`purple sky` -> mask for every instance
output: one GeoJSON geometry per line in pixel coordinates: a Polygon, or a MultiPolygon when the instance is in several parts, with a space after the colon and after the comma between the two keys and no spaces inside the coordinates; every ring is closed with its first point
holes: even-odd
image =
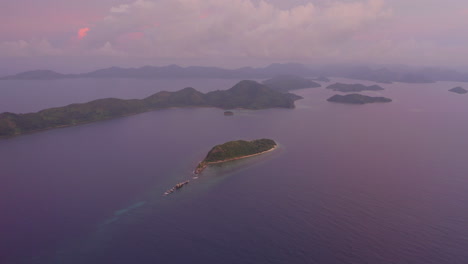
{"type": "Polygon", "coordinates": [[[0,72],[37,68],[61,69],[62,72],[93,69],[113,65],[125,66],[158,65],[174,63],[185,65],[212,65],[228,67],[251,65],[263,65],[273,62],[332,63],[362,63],[383,64],[390,63],[460,67],[468,66],[468,2],[461,0],[290,0],[120,0],[16,0],[3,2],[0,11],[0,72]]]}

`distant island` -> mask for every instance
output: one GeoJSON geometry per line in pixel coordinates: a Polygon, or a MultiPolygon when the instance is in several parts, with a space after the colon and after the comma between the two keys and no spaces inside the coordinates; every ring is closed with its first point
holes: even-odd
{"type": "Polygon", "coordinates": [[[465,89],[461,87],[456,87],[451,89],[448,91],[455,93],[461,94],[465,94],[468,93],[468,91],[465,89]]]}
{"type": "Polygon", "coordinates": [[[253,156],[265,153],[273,150],[277,147],[277,143],[271,139],[257,139],[259,140],[248,141],[240,140],[227,142],[223,144],[213,147],[208,153],[204,160],[200,162],[194,172],[196,174],[200,173],[209,165],[221,163],[236,160],[253,156]]]}
{"type": "Polygon", "coordinates": [[[59,73],[49,70],[37,70],[33,71],[29,71],[16,74],[0,78],[0,80],[50,80],[68,78],[72,77],[74,75],[68,75],[59,73]]]}
{"type": "MultiPolygon", "coordinates": [[[[405,83],[431,83],[437,81],[445,81],[468,82],[468,73],[448,69],[434,68],[416,68],[404,66],[390,65],[383,67],[373,67],[358,65],[323,65],[321,66],[305,65],[297,63],[288,63],[282,64],[277,63],[264,67],[257,68],[249,67],[244,67],[236,69],[227,69],[215,67],[206,67],[198,66],[182,67],[177,65],[157,66],[148,66],[133,68],[110,67],[89,72],[73,74],[65,74],[56,72],[49,70],[40,70],[24,72],[0,78],[0,80],[45,80],[79,78],[126,78],[149,79],[172,79],[203,78],[242,79],[266,79],[281,75],[296,75],[305,77],[312,76],[326,76],[347,78],[359,80],[367,80],[382,83],[402,82],[405,83]]],[[[327,82],[328,78],[319,77],[311,81],[327,82]]]]}
{"type": "Polygon", "coordinates": [[[262,83],[273,89],[278,91],[285,92],[293,90],[308,88],[314,88],[321,87],[320,84],[305,78],[299,76],[293,75],[279,75],[264,81],[262,83]]]}
{"type": "Polygon", "coordinates": [[[375,91],[384,90],[383,88],[377,85],[366,86],[361,84],[350,84],[336,83],[328,86],[327,85],[327,89],[330,89],[334,91],[347,92],[352,92],[371,91],[375,91]]]}
{"type": "Polygon", "coordinates": [[[311,70],[305,65],[294,63],[289,63],[283,64],[275,63],[265,67],[259,68],[245,67],[234,69],[227,69],[216,67],[193,66],[183,67],[177,65],[157,66],[145,66],[137,68],[130,68],[114,67],[106,68],[84,73],[72,74],[64,74],[49,70],[37,70],[29,71],[7,76],[0,78],[0,80],[50,80],[59,79],[82,78],[125,78],[148,79],[181,79],[204,78],[239,79],[266,79],[278,75],[294,75],[309,76],[311,70]]]}
{"type": "Polygon", "coordinates": [[[240,108],[253,110],[271,108],[294,108],[294,102],[302,97],[292,94],[278,92],[258,82],[245,80],[238,83],[230,89],[223,91],[215,91],[204,94],[192,88],[186,88],[176,92],[170,92],[162,91],[141,100],[137,99],[125,100],[112,98],[102,99],[80,104],[72,104],[67,106],[47,109],[35,113],[19,114],[6,112],[0,114],[0,137],[6,137],[19,135],[48,129],[71,126],[141,113],[154,110],[175,107],[213,107],[225,109],[233,109],[240,108]]]}
{"type": "Polygon", "coordinates": [[[233,116],[234,114],[234,112],[230,111],[225,111],[224,114],[226,116],[233,116]]]}
{"type": "Polygon", "coordinates": [[[339,103],[354,104],[360,104],[375,103],[379,103],[392,102],[392,100],[388,98],[382,97],[372,97],[359,94],[350,94],[346,95],[335,95],[328,99],[326,101],[339,103]]]}

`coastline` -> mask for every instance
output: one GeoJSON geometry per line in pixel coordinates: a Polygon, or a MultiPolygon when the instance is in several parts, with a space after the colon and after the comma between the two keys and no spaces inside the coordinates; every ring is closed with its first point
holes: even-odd
{"type": "MultiPolygon", "coordinates": [[[[132,113],[121,115],[104,118],[99,120],[95,120],[80,122],[69,124],[56,126],[33,130],[25,132],[16,133],[11,135],[4,136],[0,136],[0,140],[13,138],[19,136],[31,134],[38,133],[50,130],[64,128],[79,126],[104,121],[137,115],[149,112],[171,109],[197,108],[206,108],[226,110],[228,109],[235,110],[247,110],[254,111],[272,109],[282,109],[282,107],[273,107],[256,109],[237,107],[239,108],[224,108],[213,106],[208,106],[203,105],[199,106],[177,106],[157,108],[149,109],[142,112],[132,113]]],[[[287,109],[295,109],[295,104],[293,107],[287,109]]],[[[30,113],[25,113],[28,114],[30,113]]]]}
{"type": "Polygon", "coordinates": [[[238,157],[230,159],[213,162],[203,162],[205,161],[200,162],[196,169],[194,170],[194,174],[199,174],[210,165],[223,163],[233,161],[251,157],[260,155],[276,150],[278,147],[278,145],[275,145],[274,147],[268,150],[254,154],[238,157]]]}

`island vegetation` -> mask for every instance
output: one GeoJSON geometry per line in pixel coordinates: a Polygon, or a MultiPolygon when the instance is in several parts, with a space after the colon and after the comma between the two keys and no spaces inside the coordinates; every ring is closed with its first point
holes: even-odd
{"type": "Polygon", "coordinates": [[[468,91],[465,89],[461,87],[456,87],[451,89],[448,91],[455,93],[461,94],[465,94],[468,93],[468,91]]]}
{"type": "Polygon", "coordinates": [[[334,91],[345,92],[345,93],[350,92],[372,91],[374,91],[384,90],[383,88],[377,85],[366,86],[361,84],[350,84],[337,83],[330,85],[326,88],[334,91]]]}
{"type": "Polygon", "coordinates": [[[200,162],[195,171],[196,175],[197,174],[201,173],[208,165],[226,162],[234,160],[240,159],[257,155],[273,150],[277,147],[277,143],[271,139],[259,139],[257,140],[248,141],[240,140],[227,142],[223,144],[213,147],[208,153],[204,160],[200,162]]]}
{"type": "Polygon", "coordinates": [[[225,109],[232,109],[241,108],[248,109],[285,108],[294,108],[294,101],[302,98],[292,94],[283,94],[257,82],[253,81],[241,81],[233,87],[224,91],[215,91],[204,94],[192,88],[186,88],[176,92],[169,92],[165,91],[159,92],[144,99],[136,99],[126,100],[111,98],[95,100],[87,103],[73,104],[67,106],[47,109],[35,113],[19,114],[11,113],[7,112],[0,114],[0,137],[5,137],[49,129],[99,121],[113,118],[131,115],[154,110],[173,107],[215,107],[225,109]]]}
{"type": "Polygon", "coordinates": [[[320,84],[305,78],[299,76],[293,75],[279,75],[264,81],[262,83],[273,89],[281,92],[285,92],[293,90],[308,88],[314,88],[321,87],[320,84]]]}
{"type": "Polygon", "coordinates": [[[384,103],[388,102],[392,102],[392,100],[388,98],[382,97],[375,97],[367,96],[359,94],[350,94],[346,95],[335,95],[328,99],[326,101],[339,103],[354,104],[359,104],[376,103],[380,103],[380,102],[384,103]]]}

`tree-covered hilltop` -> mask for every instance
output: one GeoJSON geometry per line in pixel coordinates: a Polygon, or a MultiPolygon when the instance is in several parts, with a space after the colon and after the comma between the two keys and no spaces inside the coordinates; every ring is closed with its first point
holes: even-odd
{"type": "Polygon", "coordinates": [[[273,89],[281,92],[285,92],[293,90],[308,88],[314,88],[321,87],[320,84],[305,78],[299,76],[293,75],[279,75],[264,81],[262,83],[273,89]]]}
{"type": "Polygon", "coordinates": [[[81,124],[141,113],[153,110],[174,107],[196,107],[200,106],[209,107],[216,107],[226,109],[242,108],[249,109],[260,109],[280,107],[283,108],[294,108],[294,101],[301,98],[291,94],[284,94],[273,90],[268,87],[253,81],[241,81],[229,90],[223,91],[215,91],[204,94],[192,88],[186,88],[176,92],[159,92],[144,99],[137,99],[125,100],[112,98],[102,99],[80,104],[73,104],[66,106],[46,109],[35,113],[17,114],[7,112],[0,114],[0,137],[11,136],[48,129],[81,124]]]}
{"type": "Polygon", "coordinates": [[[226,109],[242,108],[251,109],[261,109],[277,107],[286,108],[294,108],[294,101],[303,98],[299,96],[291,94],[284,94],[274,90],[267,86],[254,81],[246,80],[240,82],[227,91],[216,91],[210,92],[205,95],[206,104],[216,107],[226,109]]]}
{"type": "Polygon", "coordinates": [[[203,162],[216,162],[228,160],[232,159],[256,154],[270,150],[277,145],[275,141],[270,139],[257,139],[259,140],[248,141],[240,140],[227,142],[223,144],[213,147],[208,153],[203,162]]]}
{"type": "Polygon", "coordinates": [[[381,103],[388,102],[392,102],[392,100],[388,98],[384,97],[372,97],[359,94],[350,94],[346,95],[335,95],[328,99],[326,101],[339,103],[356,104],[361,104],[374,103],[383,102],[381,103]]]}
{"type": "Polygon", "coordinates": [[[337,83],[330,85],[326,88],[334,91],[347,92],[351,92],[370,91],[375,91],[384,90],[383,88],[377,85],[366,86],[361,84],[350,84],[337,83]]]}
{"type": "Polygon", "coordinates": [[[240,140],[227,142],[223,144],[215,146],[210,150],[205,158],[197,167],[195,173],[200,173],[206,166],[210,164],[222,162],[239,159],[245,157],[262,153],[271,150],[277,146],[276,141],[269,139],[259,139],[257,140],[248,141],[240,140]]]}

